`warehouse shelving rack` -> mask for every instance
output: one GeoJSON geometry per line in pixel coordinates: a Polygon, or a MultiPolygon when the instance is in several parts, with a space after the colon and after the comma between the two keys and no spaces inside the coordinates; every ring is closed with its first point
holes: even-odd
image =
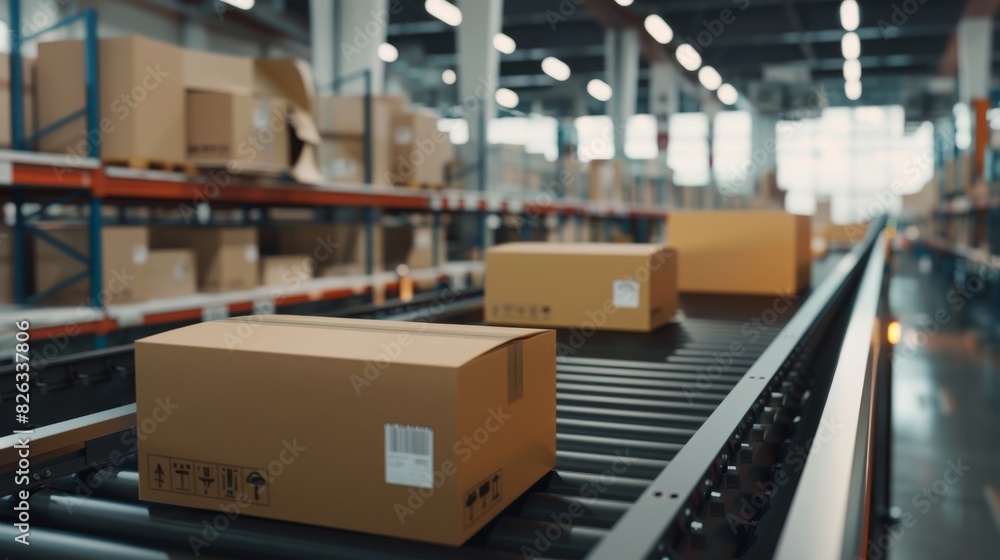
{"type": "Polygon", "coordinates": [[[230,302],[225,306],[193,307],[190,297],[135,306],[124,319],[117,308],[107,309],[102,302],[102,227],[127,222],[127,208],[158,208],[183,205],[191,212],[201,206],[242,210],[243,225],[267,224],[268,208],[313,208],[316,222],[330,221],[334,209],[360,209],[366,231],[365,262],[366,278],[358,289],[356,279],[348,279],[353,288],[344,292],[334,281],[327,290],[321,281],[308,293],[281,298],[294,303],[306,297],[312,301],[325,301],[395,289],[395,279],[374,273],[373,231],[382,211],[431,215],[433,264],[442,283],[454,282],[481,268],[481,264],[461,263],[441,269],[443,248],[438,246],[443,214],[475,214],[478,220],[477,246],[484,250],[488,244],[487,217],[514,215],[522,217],[521,238],[531,240],[534,219],[554,216],[561,227],[564,220],[593,218],[619,222],[627,232],[635,219],[637,241],[644,241],[648,224],[667,220],[667,213],[662,205],[643,206],[616,202],[541,197],[533,193],[509,194],[489,191],[482,158],[486,157],[485,133],[478,140],[480,179],[472,190],[427,191],[374,186],[371,165],[372,86],[370,70],[343,77],[326,87],[336,91],[346,83],[361,80],[365,83],[365,185],[309,184],[228,174],[225,186],[214,185],[210,176],[102,166],[99,138],[89,140],[86,157],[29,152],[36,139],[83,116],[89,130],[96,129],[99,118],[97,11],[87,8],[29,36],[20,34],[20,2],[12,0],[11,105],[13,150],[0,150],[0,200],[14,203],[13,253],[14,301],[28,305],[84,279],[89,279],[90,288],[86,314],[75,308],[22,308],[17,311],[42,317],[36,336],[63,336],[69,326],[74,334],[94,334],[96,347],[104,347],[107,333],[137,322],[165,324],[182,318],[218,316],[226,306],[229,313],[249,312],[255,304],[244,294],[213,296],[230,302]],[[36,132],[31,138],[24,138],[21,44],[48,32],[81,21],[85,24],[86,106],[36,132]],[[31,234],[85,265],[85,270],[42,293],[28,296],[28,241],[31,234]],[[51,209],[66,205],[83,208],[89,236],[87,255],[59,242],[32,225],[50,214],[51,209]],[[117,208],[117,220],[104,218],[105,208],[117,208]]]}
{"type": "MultiPolygon", "coordinates": [[[[214,207],[243,209],[246,216],[250,211],[281,207],[313,208],[320,210],[332,208],[361,208],[370,216],[365,224],[373,228],[374,212],[385,210],[431,214],[439,227],[443,213],[514,214],[527,216],[597,217],[611,219],[666,219],[663,208],[568,200],[541,202],[487,192],[463,191],[428,192],[397,188],[373,189],[365,185],[303,185],[232,176],[228,185],[215,191],[209,202],[214,207]]],[[[206,177],[192,177],[181,173],[101,167],[97,160],[85,159],[66,168],[62,156],[12,151],[0,151],[0,196],[15,201],[18,224],[23,225],[30,215],[22,210],[28,202],[38,203],[43,208],[55,203],[80,204],[85,200],[99,227],[105,224],[100,212],[105,205],[118,208],[193,205],[193,199],[205,195],[206,177]]],[[[124,324],[134,324],[137,319],[115,318],[116,308],[95,310],[80,322],[78,308],[62,308],[63,312],[47,309],[37,311],[47,328],[34,336],[54,335],[65,332],[64,326],[77,325],[76,332],[105,335],[124,324]]],[[[211,318],[221,312],[213,307],[192,307],[190,299],[177,298],[175,309],[165,309],[157,302],[155,313],[141,314],[144,324],[173,322],[179,314],[185,317],[201,314],[211,318]]],[[[334,282],[329,292],[317,299],[334,299],[385,288],[395,289],[395,279],[369,274],[362,288],[343,291],[334,282]]],[[[455,263],[453,267],[440,270],[442,280],[452,280],[480,269],[473,263],[455,263]]],[[[16,251],[15,274],[23,291],[26,264],[24,242],[21,237],[21,251],[16,251]]],[[[227,305],[231,314],[252,309],[252,298],[245,298],[227,305]]],[[[87,258],[89,267],[99,269],[100,247],[87,258]]],[[[367,246],[366,269],[371,274],[372,246],[367,246]]],[[[294,301],[315,295],[314,291],[288,299],[294,301]]],[[[98,309],[101,301],[98,297],[88,302],[98,309]]]]}

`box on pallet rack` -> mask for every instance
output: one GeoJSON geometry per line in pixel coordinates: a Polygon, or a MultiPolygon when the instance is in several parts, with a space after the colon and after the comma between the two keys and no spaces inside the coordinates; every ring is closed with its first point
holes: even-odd
{"type": "Polygon", "coordinates": [[[596,201],[623,201],[624,165],[621,160],[591,160],[589,163],[588,184],[589,200],[596,201]]]}
{"type": "Polygon", "coordinates": [[[147,297],[151,299],[166,298],[192,294],[197,292],[197,277],[195,252],[187,249],[162,249],[160,250],[150,250],[149,255],[147,297]]]}
{"type": "MultiPolygon", "coordinates": [[[[316,110],[319,132],[322,138],[319,154],[319,164],[324,176],[330,181],[358,184],[364,183],[365,130],[364,109],[364,97],[357,95],[327,95],[318,97],[316,110]]],[[[387,186],[392,185],[393,163],[393,145],[391,141],[394,115],[405,110],[408,100],[404,95],[371,96],[371,143],[372,184],[387,186]]]]}
{"type": "MultiPolygon", "coordinates": [[[[0,148],[9,148],[13,145],[11,115],[11,80],[10,55],[0,56],[0,148]]],[[[24,138],[30,137],[34,133],[36,116],[35,105],[35,59],[22,56],[22,67],[23,85],[22,89],[24,138]]]]}
{"type": "Polygon", "coordinates": [[[276,286],[291,289],[297,288],[304,282],[314,277],[314,262],[311,255],[299,255],[261,256],[261,284],[265,286],[276,286]]]}
{"type": "Polygon", "coordinates": [[[188,159],[200,166],[209,166],[255,173],[278,173],[286,171],[289,165],[290,140],[287,124],[287,108],[283,100],[257,96],[229,93],[192,91],[187,94],[188,111],[187,116],[188,143],[187,148],[188,159]]]}
{"type": "Polygon", "coordinates": [[[187,159],[201,167],[209,166],[226,168],[230,171],[265,172],[273,173],[286,171],[289,166],[290,148],[289,115],[284,99],[260,95],[256,89],[254,60],[250,58],[217,54],[193,50],[184,50],[184,75],[187,111],[187,159]]]}
{"type": "MultiPolygon", "coordinates": [[[[304,223],[286,223],[267,226],[262,233],[261,253],[268,256],[305,255],[311,258],[311,266],[317,275],[324,277],[347,275],[364,274],[366,269],[365,255],[366,235],[364,224],[355,223],[322,224],[304,223]]],[[[377,226],[373,231],[373,270],[377,272],[382,268],[381,234],[377,226]]]]}
{"type": "MultiPolygon", "coordinates": [[[[101,304],[129,303],[147,299],[149,271],[149,233],[147,228],[135,226],[111,226],[103,228],[101,235],[101,271],[103,284],[100,291],[101,304]]],[[[40,293],[87,270],[87,265],[46,242],[38,236],[33,236],[32,250],[34,265],[34,278],[35,294],[40,293]]],[[[71,224],[43,224],[39,227],[49,236],[83,255],[90,255],[88,226],[71,224]]],[[[41,303],[73,305],[91,305],[89,276],[80,280],[44,299],[41,303]]]]}
{"type": "Polygon", "coordinates": [[[219,292],[250,289],[259,285],[259,254],[257,229],[248,227],[203,227],[157,226],[152,228],[150,236],[153,249],[187,249],[195,251],[199,290],[210,292],[219,292]]]}
{"type": "MultiPolygon", "coordinates": [[[[134,167],[163,166],[168,168],[185,162],[185,133],[184,58],[183,50],[176,46],[134,35],[99,39],[99,130],[89,131],[85,117],[81,116],[57,128],[39,140],[39,150],[84,158],[94,134],[100,137],[101,156],[104,160],[134,167]]],[[[48,127],[86,105],[84,60],[85,52],[82,40],[39,42],[37,68],[38,128],[48,127]]]]}
{"type": "Polygon", "coordinates": [[[315,118],[316,94],[309,65],[301,59],[254,59],[254,86],[258,95],[273,99],[281,99],[287,104],[289,132],[295,139],[291,144],[292,148],[289,159],[291,177],[301,183],[322,183],[323,177],[319,170],[318,155],[321,139],[319,130],[315,118]]]}
{"type": "Polygon", "coordinates": [[[445,185],[445,168],[455,157],[455,152],[448,133],[438,129],[439,114],[427,109],[415,108],[394,113],[392,123],[392,182],[396,185],[420,188],[442,189],[445,185]]]}

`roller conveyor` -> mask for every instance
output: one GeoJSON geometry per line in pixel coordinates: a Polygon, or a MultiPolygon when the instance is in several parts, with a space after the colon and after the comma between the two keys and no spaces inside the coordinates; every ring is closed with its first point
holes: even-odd
{"type": "MultiPolygon", "coordinates": [[[[220,513],[139,502],[135,458],[114,443],[123,429],[93,415],[105,409],[134,424],[134,379],[130,346],[56,359],[36,378],[33,409],[46,414],[43,423],[63,445],[45,461],[35,462],[40,475],[31,498],[33,540],[43,547],[13,545],[11,503],[0,508],[0,553],[16,558],[535,558],[700,558],[773,557],[800,473],[791,473],[788,490],[766,495],[766,504],[748,516],[740,512],[741,500],[757,498],[757,488],[772,478],[790,449],[815,435],[859,285],[879,244],[873,231],[864,245],[843,257],[831,257],[810,295],[775,307],[776,298],[685,297],[677,320],[649,334],[560,331],[557,371],[557,466],[462,548],[452,548],[247,517],[218,521],[220,513]],[[213,522],[226,525],[208,540],[203,535],[213,522]],[[192,546],[192,535],[210,543],[207,547],[192,546]]],[[[480,320],[480,305],[475,293],[459,299],[434,320],[472,323],[480,320]]],[[[10,372],[2,370],[0,392],[6,402],[10,372]]],[[[0,495],[11,492],[9,477],[0,479],[0,495]]],[[[409,319],[430,319],[418,311],[406,310],[409,319]]],[[[11,419],[1,418],[6,433],[10,433],[11,419]]]]}

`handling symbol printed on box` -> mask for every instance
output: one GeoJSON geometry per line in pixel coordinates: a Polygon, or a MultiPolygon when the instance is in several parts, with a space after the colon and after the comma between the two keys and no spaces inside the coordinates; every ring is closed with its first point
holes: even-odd
{"type": "Polygon", "coordinates": [[[170,473],[172,489],[176,492],[187,493],[194,493],[194,488],[193,465],[189,460],[172,458],[170,462],[170,473]]]}
{"type": "Polygon", "coordinates": [[[464,516],[464,524],[468,527],[499,503],[502,498],[502,468],[482,480],[463,494],[464,516]]]}
{"type": "Polygon", "coordinates": [[[219,497],[218,469],[218,465],[210,463],[205,463],[195,462],[195,495],[206,497],[219,497]]]}
{"type": "Polygon", "coordinates": [[[171,491],[171,477],[169,473],[170,467],[170,462],[169,458],[165,457],[149,455],[147,467],[149,472],[149,487],[152,489],[171,491]]]}
{"type": "Polygon", "coordinates": [[[149,485],[150,489],[189,494],[199,497],[232,500],[259,506],[269,506],[270,486],[266,469],[263,469],[196,461],[182,458],[150,455],[148,459],[149,485]]]}
{"type": "Polygon", "coordinates": [[[220,486],[223,498],[236,498],[240,493],[242,486],[240,475],[240,468],[235,466],[227,465],[220,466],[220,486]]]}

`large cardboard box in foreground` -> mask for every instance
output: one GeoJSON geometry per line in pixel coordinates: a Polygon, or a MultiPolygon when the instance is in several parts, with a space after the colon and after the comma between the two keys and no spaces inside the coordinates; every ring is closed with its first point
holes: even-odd
{"type": "Polygon", "coordinates": [[[248,289],[259,285],[259,258],[258,237],[256,228],[230,227],[184,227],[163,226],[152,229],[151,244],[156,249],[190,249],[195,251],[198,286],[201,291],[217,292],[248,289]]]}
{"type": "Polygon", "coordinates": [[[810,217],[790,214],[779,210],[727,210],[723,211],[676,211],[671,213],[668,220],[667,245],[677,250],[680,259],[679,286],[681,292],[775,295],[782,293],[797,293],[809,286],[811,280],[810,217]]]}
{"type": "Polygon", "coordinates": [[[454,545],[463,543],[555,466],[555,335],[552,331],[291,316],[257,316],[247,337],[245,318],[196,324],[143,339],[136,343],[137,418],[158,417],[164,404],[172,407],[169,418],[139,444],[140,499],[289,521],[454,545]]]}
{"type": "MultiPolygon", "coordinates": [[[[103,227],[101,234],[102,273],[101,304],[109,304],[141,301],[147,298],[149,254],[149,233],[147,228],[135,226],[103,227]]],[[[37,237],[33,237],[35,284],[36,295],[88,269],[86,265],[37,237]]],[[[83,255],[90,255],[88,227],[81,225],[53,225],[42,227],[46,234],[83,255]]],[[[89,277],[85,275],[82,279],[44,299],[42,303],[74,305],[90,305],[89,277]]]]}
{"type": "MultiPolygon", "coordinates": [[[[180,162],[185,160],[185,142],[184,55],[181,48],[135,35],[100,39],[99,46],[100,123],[97,130],[88,131],[86,121],[82,116],[58,128],[40,139],[40,150],[78,157],[86,156],[88,143],[96,136],[100,137],[102,159],[138,157],[170,162],[180,162]]],[[[84,48],[81,40],[43,42],[38,45],[37,84],[38,124],[40,129],[50,125],[85,106],[84,48]]]]}
{"type": "Polygon", "coordinates": [[[568,243],[509,243],[490,248],[486,255],[485,317],[486,323],[533,326],[632,331],[650,331],[668,322],[677,311],[677,259],[673,250],[654,244],[568,243]]]}

